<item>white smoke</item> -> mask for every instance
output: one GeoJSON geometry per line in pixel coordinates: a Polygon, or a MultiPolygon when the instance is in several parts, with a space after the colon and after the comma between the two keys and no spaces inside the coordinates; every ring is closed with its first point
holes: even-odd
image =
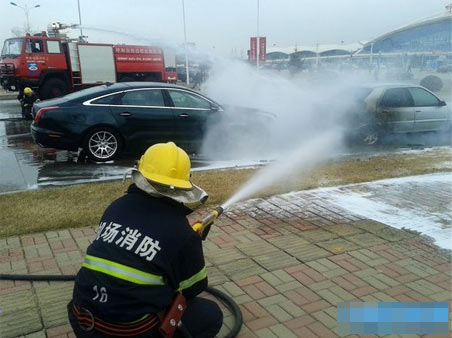
{"type": "Polygon", "coordinates": [[[289,73],[280,72],[273,70],[261,70],[257,73],[256,68],[242,61],[221,59],[216,60],[202,89],[205,94],[221,104],[226,104],[234,108],[226,107],[220,128],[212,128],[211,133],[207,135],[203,150],[208,157],[215,158],[225,154],[218,154],[218,148],[215,143],[222,142],[227,149],[222,149],[230,157],[275,157],[282,152],[291,151],[317,135],[326,131],[343,130],[346,118],[351,111],[352,101],[346,89],[355,84],[357,80],[352,76],[333,77],[334,73],[322,73],[318,72],[304,73],[294,76],[289,73]],[[253,116],[255,112],[242,111],[240,107],[254,108],[261,112],[270,113],[272,118],[264,118],[264,123],[257,123],[253,116]],[[234,128],[229,128],[231,124],[239,126],[239,132],[234,132],[234,128]],[[260,142],[265,143],[265,150],[255,144],[260,142]],[[229,137],[219,137],[220,133],[228,133],[229,137]],[[247,149],[248,145],[253,145],[255,149],[247,149]],[[225,138],[229,141],[225,144],[225,138]]]}
{"type": "Polygon", "coordinates": [[[261,70],[257,73],[256,68],[244,62],[227,60],[218,60],[214,63],[208,79],[202,88],[206,95],[221,103],[227,104],[220,127],[212,128],[211,133],[207,135],[203,149],[206,155],[213,158],[220,158],[225,155],[234,158],[269,158],[275,161],[261,169],[252,179],[224,204],[225,208],[231,204],[252,196],[259,191],[281,180],[290,181],[290,177],[298,172],[310,169],[333,156],[342,149],[347,117],[351,110],[351,99],[346,90],[356,82],[353,76],[334,77],[329,73],[312,72],[300,74],[296,76],[271,70],[261,70]],[[258,111],[271,113],[273,117],[266,120],[266,124],[257,124],[254,118],[244,119],[240,114],[254,113],[236,108],[231,108],[229,106],[256,108],[258,111]],[[241,123],[245,123],[245,127],[241,126],[238,133],[230,128],[231,124],[236,125],[236,119],[241,123]],[[223,147],[222,153],[219,154],[216,144],[221,143],[223,147]],[[218,136],[226,130],[229,135],[226,139],[218,136]],[[265,147],[255,147],[262,142],[265,147]]]}

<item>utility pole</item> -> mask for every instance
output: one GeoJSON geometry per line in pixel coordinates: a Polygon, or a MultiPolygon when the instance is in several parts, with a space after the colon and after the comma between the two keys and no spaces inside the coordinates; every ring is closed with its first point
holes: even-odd
{"type": "Polygon", "coordinates": [[[316,70],[318,70],[319,66],[319,44],[317,41],[316,46],[316,70]]]}
{"type": "Polygon", "coordinates": [[[372,67],[373,61],[373,54],[374,42],[371,42],[370,56],[369,61],[370,67],[372,67]]]}
{"type": "Polygon", "coordinates": [[[186,82],[188,86],[190,84],[189,67],[188,58],[187,45],[186,30],[185,11],[184,0],[182,0],[183,18],[184,36],[184,45],[185,57],[186,75],[186,82]]]}
{"type": "Polygon", "coordinates": [[[13,2],[10,2],[11,5],[22,9],[24,11],[26,19],[26,33],[31,33],[30,30],[29,13],[30,10],[36,8],[40,7],[40,5],[36,5],[32,7],[29,8],[26,3],[24,7],[20,6],[13,2]]]}
{"type": "Polygon", "coordinates": [[[25,3],[24,13],[25,11],[26,21],[26,25],[27,33],[28,33],[32,34],[31,33],[29,18],[29,10],[27,5],[25,3]]]}
{"type": "Polygon", "coordinates": [[[260,46],[259,27],[259,17],[260,5],[259,0],[257,0],[257,33],[256,42],[257,48],[256,55],[257,53],[256,62],[257,71],[259,71],[260,46]]]}
{"type": "Polygon", "coordinates": [[[81,12],[80,5],[80,0],[77,0],[78,6],[79,23],[80,33],[80,40],[83,41],[84,39],[82,28],[81,12]]]}

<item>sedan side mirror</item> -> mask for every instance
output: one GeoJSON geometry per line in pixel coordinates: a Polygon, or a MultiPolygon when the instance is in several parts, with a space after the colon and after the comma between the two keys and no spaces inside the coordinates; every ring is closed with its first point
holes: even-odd
{"type": "Polygon", "coordinates": [[[439,106],[446,106],[446,102],[442,100],[439,101],[439,106]]]}
{"type": "Polygon", "coordinates": [[[211,104],[211,111],[214,112],[218,112],[220,109],[217,105],[211,104]]]}

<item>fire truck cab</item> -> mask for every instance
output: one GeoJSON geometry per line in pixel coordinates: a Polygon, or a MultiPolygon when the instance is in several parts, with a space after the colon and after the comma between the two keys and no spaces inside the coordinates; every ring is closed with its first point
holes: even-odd
{"type": "Polygon", "coordinates": [[[1,55],[0,70],[0,78],[1,84],[5,89],[14,91],[21,90],[27,86],[35,88],[39,88],[39,95],[45,98],[63,95],[69,91],[71,79],[68,70],[66,56],[60,39],[56,38],[50,38],[46,36],[34,36],[26,35],[26,37],[7,39],[4,43],[1,55]]]}
{"type": "Polygon", "coordinates": [[[59,37],[48,37],[45,31],[36,35],[7,39],[4,43],[0,59],[0,83],[3,88],[12,91],[21,91],[25,87],[32,87],[42,100],[63,95],[69,92],[108,82],[143,81],[160,81],[165,80],[165,67],[162,49],[156,47],[106,44],[95,44],[78,41],[72,41],[59,37]]]}

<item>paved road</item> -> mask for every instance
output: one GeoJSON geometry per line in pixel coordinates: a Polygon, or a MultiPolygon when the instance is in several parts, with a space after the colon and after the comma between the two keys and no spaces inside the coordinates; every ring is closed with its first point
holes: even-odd
{"type": "MultiPolygon", "coordinates": [[[[240,305],[244,319],[244,325],[239,337],[276,337],[281,338],[304,337],[337,337],[336,305],[342,301],[394,302],[449,302],[449,318],[451,318],[451,254],[439,249],[428,240],[411,231],[391,227],[375,220],[372,214],[365,216],[331,202],[325,189],[317,189],[249,201],[234,205],[217,221],[204,244],[209,283],[230,295],[240,305]]],[[[66,305],[71,296],[73,282],[60,283],[0,281],[0,336],[4,338],[22,336],[38,338],[53,337],[73,337],[66,315],[66,305]]],[[[76,274],[87,248],[95,236],[95,227],[86,227],[0,239],[0,273],[61,274],[76,274]]],[[[384,181],[379,183],[354,185],[337,188],[340,194],[366,192],[369,199],[383,200],[400,210],[412,212],[417,206],[420,213],[435,208],[450,225],[452,220],[444,208],[450,208],[451,191],[443,188],[441,194],[436,193],[438,186],[450,186],[450,180],[432,179],[435,174],[422,177],[405,178],[403,182],[384,181]],[[398,186],[397,205],[392,201],[390,194],[384,194],[385,187],[398,186]],[[417,189],[415,199],[408,193],[414,185],[417,189]]],[[[233,319],[226,311],[225,324],[221,337],[233,319]]],[[[200,218],[207,210],[203,209],[191,217],[192,221],[200,218]]]]}

